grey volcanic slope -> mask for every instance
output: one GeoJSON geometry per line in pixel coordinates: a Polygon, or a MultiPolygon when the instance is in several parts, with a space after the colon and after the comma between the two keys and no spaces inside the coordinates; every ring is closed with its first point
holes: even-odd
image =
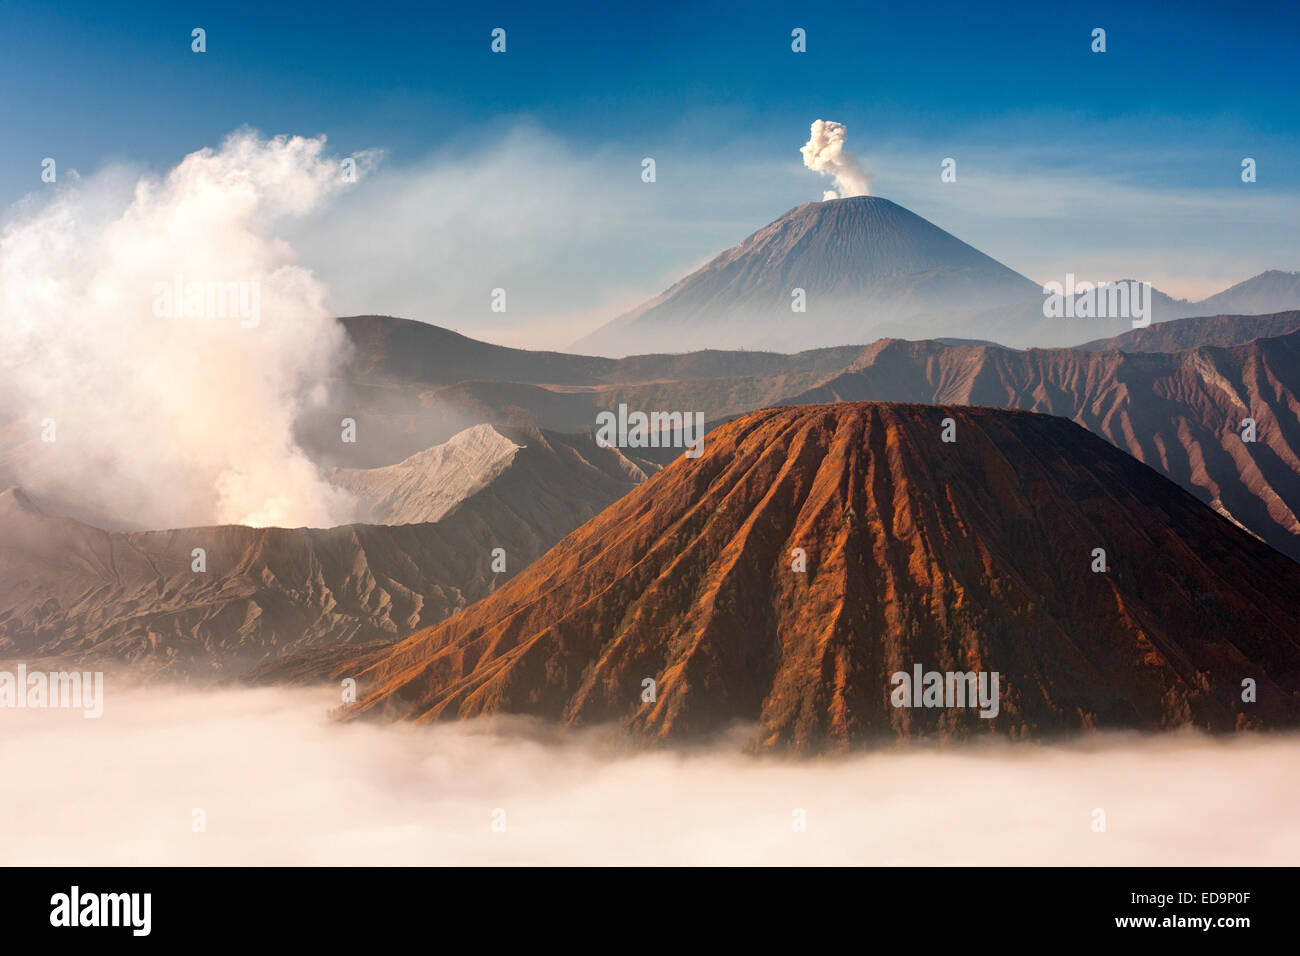
{"type": "Polygon", "coordinates": [[[885,334],[978,335],[979,331],[965,328],[962,319],[1005,302],[1042,300],[1038,285],[905,208],[881,197],[857,197],[799,205],[645,304],[577,342],[574,349],[617,354],[651,350],[678,341],[688,348],[739,346],[785,350],[866,342],[885,334]],[[792,289],[806,290],[807,312],[791,313],[792,289]]]}
{"type": "MultiPolygon", "coordinates": [[[[456,505],[433,493],[440,521],[389,526],[355,524],[325,530],[220,526],[145,532],[106,531],[44,511],[17,488],[0,493],[0,658],[39,658],[128,663],[143,675],[190,680],[234,674],[293,649],[394,640],[435,622],[487,595],[571,531],[646,477],[611,449],[598,449],[590,438],[515,431],[510,438],[477,434],[478,441],[515,450],[507,464],[458,489],[468,495],[456,505]],[[506,573],[491,571],[491,552],[498,546],[506,551],[506,573]],[[192,570],[194,548],[205,550],[206,571],[192,570]]],[[[357,485],[378,492],[369,505],[414,517],[420,493],[375,475],[357,485]]]]}
{"type": "Polygon", "coordinates": [[[529,428],[512,428],[482,424],[466,430],[445,443],[418,453],[395,465],[370,469],[334,469],[329,480],[357,497],[361,520],[389,525],[440,521],[471,498],[480,509],[493,501],[536,524],[548,534],[559,528],[573,528],[625,493],[658,468],[649,462],[635,463],[616,448],[598,447],[591,435],[569,435],[529,428]]]}
{"type": "Polygon", "coordinates": [[[392,639],[440,619],[491,590],[474,564],[485,564],[485,555],[453,543],[449,534],[432,524],[389,528],[357,524],[329,529],[290,529],[220,526],[149,532],[103,531],[72,519],[43,513],[16,488],[0,494],[0,526],[7,545],[0,554],[0,658],[56,658],[76,664],[126,664],[143,676],[192,681],[237,672],[292,648],[392,639]],[[193,571],[193,549],[205,551],[206,572],[193,571]]]}
{"type": "Polygon", "coordinates": [[[394,465],[367,469],[333,469],[329,475],[330,482],[351,494],[357,501],[357,518],[362,521],[390,525],[438,521],[466,499],[482,490],[511,466],[521,447],[508,439],[490,425],[481,424],[460,432],[446,442],[424,450],[394,465]]]}

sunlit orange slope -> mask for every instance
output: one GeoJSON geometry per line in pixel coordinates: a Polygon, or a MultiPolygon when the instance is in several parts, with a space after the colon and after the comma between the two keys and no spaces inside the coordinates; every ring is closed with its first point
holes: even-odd
{"type": "Polygon", "coordinates": [[[761,746],[820,751],[878,737],[997,732],[1017,736],[1090,727],[1163,728],[1186,724],[1213,729],[1291,724],[1300,714],[1300,566],[1243,532],[1161,476],[1075,424],[1056,417],[984,408],[847,403],[761,410],[710,433],[703,457],[679,460],[571,534],[498,593],[387,650],[331,660],[328,672],[357,676],[364,696],[351,712],[425,721],[493,713],[533,714],[570,724],[619,722],[635,735],[652,739],[690,739],[749,721],[761,746]],[[919,664],[928,670],[1000,672],[1000,713],[988,720],[971,709],[906,709],[890,705],[890,676],[919,664]],[[1256,681],[1258,701],[1242,702],[1242,681],[1256,681]],[[944,418],[954,419],[956,442],[941,441],[944,418]],[[806,552],[807,571],[793,571],[794,548],[806,552]],[[642,701],[644,679],[656,681],[655,701],[642,701]],[[1097,548],[1105,549],[1107,572],[1093,572],[1097,548]]]}

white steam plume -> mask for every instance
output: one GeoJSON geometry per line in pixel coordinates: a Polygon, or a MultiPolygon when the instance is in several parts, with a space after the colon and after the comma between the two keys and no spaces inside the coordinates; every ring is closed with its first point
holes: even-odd
{"type": "Polygon", "coordinates": [[[47,201],[31,197],[15,208],[0,237],[0,413],[10,423],[5,436],[22,444],[9,458],[10,475],[33,490],[136,525],[171,527],[214,522],[262,525],[331,525],[350,518],[350,499],[326,483],[293,440],[292,427],[297,411],[345,355],[347,340],[325,305],[325,289],[274,231],[277,222],[316,209],[343,181],[340,164],[323,158],[324,138],[278,137],[269,140],[242,129],[218,148],[193,152],[163,178],[109,170],[83,180],[64,174],[47,201]]]}
{"type": "Polygon", "coordinates": [[[838,190],[825,190],[823,200],[869,195],[870,172],[866,170],[855,155],[845,150],[846,128],[841,122],[818,120],[812,123],[810,140],[800,149],[805,167],[823,174],[831,176],[838,190]]]}

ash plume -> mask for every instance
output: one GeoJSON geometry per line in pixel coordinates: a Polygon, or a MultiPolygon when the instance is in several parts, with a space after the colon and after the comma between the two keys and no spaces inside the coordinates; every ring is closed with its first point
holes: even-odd
{"type": "Polygon", "coordinates": [[[811,124],[810,139],[800,150],[806,167],[822,174],[831,176],[836,188],[825,190],[823,200],[869,195],[869,185],[872,175],[854,154],[844,149],[847,131],[843,123],[818,119],[811,124]]]}

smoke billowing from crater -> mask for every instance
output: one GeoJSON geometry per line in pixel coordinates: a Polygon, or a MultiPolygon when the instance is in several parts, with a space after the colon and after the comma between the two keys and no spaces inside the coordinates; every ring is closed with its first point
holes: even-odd
{"type": "Polygon", "coordinates": [[[63,173],[48,197],[34,196],[15,207],[0,237],[0,403],[11,423],[6,437],[21,446],[7,479],[138,526],[165,527],[210,523],[330,525],[350,518],[350,500],[323,480],[291,436],[294,417],[345,355],[346,339],[325,304],[326,290],[275,231],[280,221],[309,213],[345,184],[340,162],[325,158],[323,138],[263,137],[245,129],[232,135],[217,149],[199,149],[161,178],[113,168],[84,179],[63,173]]]}
{"type": "Polygon", "coordinates": [[[831,175],[837,189],[824,191],[823,200],[869,195],[869,185],[872,175],[854,154],[844,148],[847,132],[843,123],[818,119],[811,126],[809,141],[800,148],[805,166],[824,175],[831,175]]]}

